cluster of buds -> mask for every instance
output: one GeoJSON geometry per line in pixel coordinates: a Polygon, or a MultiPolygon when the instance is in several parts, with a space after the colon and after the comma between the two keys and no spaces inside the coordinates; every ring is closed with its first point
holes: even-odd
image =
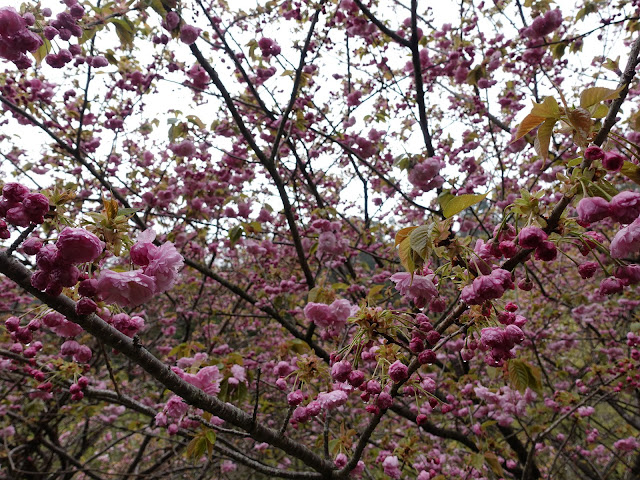
{"type": "Polygon", "coordinates": [[[84,394],[83,390],[85,390],[89,383],[88,377],[81,376],[77,381],[77,383],[72,384],[69,389],[69,391],[71,394],[71,400],[75,401],[83,400],[84,394]]]}
{"type": "Polygon", "coordinates": [[[102,254],[105,244],[98,237],[84,229],[67,227],[60,234],[55,244],[42,245],[30,244],[25,247],[25,253],[31,254],[35,253],[38,270],[32,275],[31,282],[33,287],[53,295],[59,295],[65,287],[74,287],[80,279],[80,272],[76,265],[96,260],[102,254]]]}
{"type": "Polygon", "coordinates": [[[44,216],[49,212],[49,201],[46,196],[40,193],[31,193],[27,187],[19,183],[9,183],[4,185],[0,202],[0,216],[7,220],[0,220],[0,238],[8,239],[10,235],[8,231],[6,222],[18,227],[27,227],[31,224],[42,224],[44,221],[44,216]]]}

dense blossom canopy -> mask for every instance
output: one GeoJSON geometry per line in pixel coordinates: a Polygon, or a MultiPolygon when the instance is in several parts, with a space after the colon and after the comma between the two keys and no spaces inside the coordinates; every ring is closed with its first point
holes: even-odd
{"type": "Polygon", "coordinates": [[[227,2],[223,0],[27,1],[0,4],[0,154],[2,173],[0,207],[0,470],[10,478],[141,479],[513,479],[640,479],[640,190],[640,89],[636,75],[640,57],[640,4],[636,1],[463,0],[459,2],[348,0],[227,2]]]}

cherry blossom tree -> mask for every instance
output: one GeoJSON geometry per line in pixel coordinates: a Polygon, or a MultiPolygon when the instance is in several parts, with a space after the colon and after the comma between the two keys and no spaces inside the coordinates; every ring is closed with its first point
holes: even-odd
{"type": "Polygon", "coordinates": [[[2,323],[0,333],[0,465],[9,478],[238,479],[631,479],[640,477],[640,295],[640,89],[635,73],[640,59],[640,5],[634,2],[473,1],[439,4],[409,0],[274,0],[250,2],[192,0],[66,1],[0,6],[2,197],[0,201],[0,268],[2,323]]]}

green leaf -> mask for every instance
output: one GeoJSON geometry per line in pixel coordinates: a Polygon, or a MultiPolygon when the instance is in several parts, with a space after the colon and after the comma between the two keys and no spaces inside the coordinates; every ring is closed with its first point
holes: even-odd
{"type": "Polygon", "coordinates": [[[205,429],[205,436],[207,440],[211,445],[215,444],[216,440],[216,436],[215,431],[211,429],[207,429],[206,431],[205,429]]]}
{"type": "Polygon", "coordinates": [[[119,208],[117,212],[117,216],[127,216],[132,215],[141,210],[141,208],[119,208]]]}
{"type": "Polygon", "coordinates": [[[538,116],[530,114],[524,118],[522,122],[519,126],[515,136],[512,143],[518,140],[525,135],[535,128],[539,126],[545,119],[545,117],[538,116]]]}
{"type": "Polygon", "coordinates": [[[37,65],[40,65],[42,61],[51,50],[52,48],[51,42],[43,36],[41,36],[43,43],[37,50],[31,53],[35,60],[37,65]]]}
{"type": "Polygon", "coordinates": [[[621,173],[631,180],[636,184],[640,184],[640,167],[628,161],[625,161],[621,170],[621,173]]]}
{"type": "Polygon", "coordinates": [[[538,128],[537,137],[537,144],[534,145],[539,156],[540,156],[544,159],[548,159],[548,154],[550,141],[553,131],[555,125],[557,121],[555,118],[549,118],[538,128]]]}
{"type": "Polygon", "coordinates": [[[201,458],[204,454],[207,449],[207,439],[202,436],[197,436],[192,439],[188,445],[186,450],[186,454],[187,458],[195,461],[201,458]]]}
{"type": "Polygon", "coordinates": [[[239,241],[242,236],[243,230],[241,226],[233,226],[229,231],[229,238],[231,242],[232,245],[234,245],[239,241]]]}
{"type": "Polygon", "coordinates": [[[398,251],[401,263],[407,272],[413,273],[415,269],[415,263],[413,259],[413,255],[409,238],[407,237],[400,243],[398,251]]]}
{"type": "Polygon", "coordinates": [[[381,291],[384,290],[385,286],[383,285],[374,285],[369,291],[367,295],[367,299],[372,299],[380,294],[381,291]]]}
{"type": "Polygon", "coordinates": [[[135,27],[131,21],[125,18],[112,18],[108,21],[114,25],[116,29],[116,33],[122,45],[126,47],[130,47],[133,46],[135,27]]]}
{"type": "Polygon", "coordinates": [[[533,107],[529,115],[540,117],[547,119],[549,118],[560,119],[560,113],[559,106],[557,102],[554,97],[549,96],[544,99],[542,103],[533,102],[533,107]]]}
{"type": "Polygon", "coordinates": [[[580,96],[580,106],[583,108],[587,108],[606,100],[612,100],[618,97],[624,86],[614,90],[602,87],[593,87],[585,89],[580,96]]]}
{"type": "Polygon", "coordinates": [[[429,225],[423,225],[418,227],[410,233],[409,238],[411,248],[424,260],[427,258],[431,244],[431,235],[433,228],[433,224],[429,225]]]}
{"type": "Polygon", "coordinates": [[[485,194],[466,194],[454,197],[444,206],[443,211],[445,218],[449,218],[459,213],[465,209],[474,205],[482,201],[487,197],[489,192],[485,194]]]}
{"type": "Polygon", "coordinates": [[[540,371],[526,362],[517,359],[513,359],[508,362],[509,381],[510,379],[511,386],[521,392],[525,391],[527,387],[537,392],[541,391],[540,371]]]}
{"type": "Polygon", "coordinates": [[[484,458],[486,462],[494,473],[499,477],[504,477],[504,472],[497,457],[495,453],[491,452],[484,452],[484,458]]]}
{"type": "Polygon", "coordinates": [[[397,247],[400,243],[401,245],[402,241],[406,239],[413,230],[417,228],[418,227],[406,227],[397,232],[396,236],[395,237],[395,242],[394,247],[397,247]]]}
{"type": "Polygon", "coordinates": [[[568,167],[574,167],[581,164],[582,160],[581,156],[573,159],[568,161],[567,166],[568,167]]]}

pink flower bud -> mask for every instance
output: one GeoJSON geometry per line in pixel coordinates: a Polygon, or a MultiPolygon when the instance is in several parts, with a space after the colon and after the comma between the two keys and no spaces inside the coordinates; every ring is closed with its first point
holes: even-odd
{"type": "Polygon", "coordinates": [[[381,393],[380,393],[376,401],[377,406],[381,409],[386,409],[390,408],[393,404],[393,399],[389,393],[383,392],[381,393]]]}
{"type": "Polygon", "coordinates": [[[91,262],[99,257],[103,250],[105,245],[98,237],[84,229],[66,227],[60,234],[56,243],[59,253],[61,261],[68,264],[75,264],[91,262]]]}
{"type": "Polygon", "coordinates": [[[578,271],[581,277],[581,278],[585,279],[592,278],[595,274],[599,267],[598,263],[594,262],[587,262],[582,264],[578,266],[578,271]]]}
{"type": "Polygon", "coordinates": [[[578,217],[581,223],[591,223],[599,221],[610,216],[610,211],[609,202],[601,197],[585,197],[580,200],[577,207],[578,217]]]}
{"type": "Polygon", "coordinates": [[[304,395],[302,391],[300,390],[295,390],[297,391],[290,392],[287,396],[287,401],[289,406],[296,406],[300,404],[304,399],[304,395]]]}
{"type": "Polygon", "coordinates": [[[600,160],[604,158],[605,154],[604,150],[597,146],[590,146],[585,150],[584,157],[586,160],[591,161],[600,160]]]}
{"type": "Polygon", "coordinates": [[[418,362],[422,365],[435,363],[437,359],[436,353],[432,350],[429,349],[422,352],[418,355],[418,362]]]}
{"type": "Polygon", "coordinates": [[[609,151],[611,152],[606,152],[602,161],[603,166],[606,170],[614,172],[620,171],[624,164],[625,158],[619,152],[613,152],[609,151]]]}
{"type": "Polygon", "coordinates": [[[519,233],[518,237],[519,245],[523,248],[531,249],[535,248],[548,238],[547,234],[543,230],[538,227],[534,226],[530,226],[522,229],[519,233]]]}
{"type": "Polygon", "coordinates": [[[408,367],[398,360],[396,360],[393,364],[389,366],[388,373],[391,380],[397,383],[406,380],[408,377],[408,367]]]}

